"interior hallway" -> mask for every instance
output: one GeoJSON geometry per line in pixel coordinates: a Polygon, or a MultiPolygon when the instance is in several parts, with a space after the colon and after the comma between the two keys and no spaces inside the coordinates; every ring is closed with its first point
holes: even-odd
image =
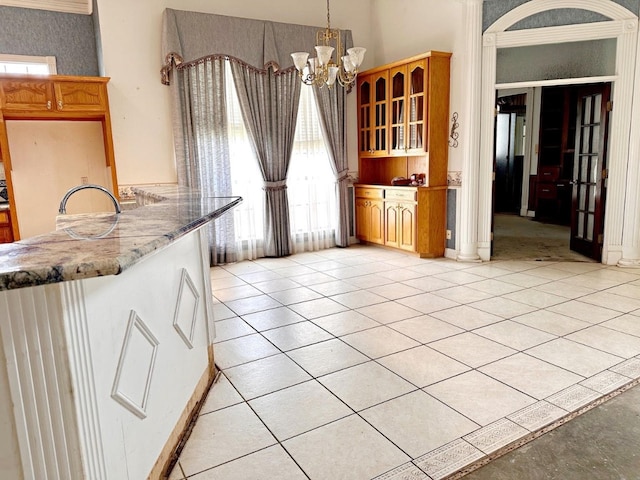
{"type": "MultiPolygon", "coordinates": [[[[216,479],[442,479],[521,440],[533,437],[540,429],[559,424],[640,380],[640,272],[588,262],[569,262],[504,260],[481,264],[465,264],[445,259],[425,260],[394,251],[358,246],[242,263],[211,269],[217,318],[216,363],[224,373],[212,389],[171,478],[216,479]]],[[[638,456],[627,459],[638,464],[638,456]]]]}
{"type": "Polygon", "coordinates": [[[570,250],[570,227],[568,226],[540,222],[528,217],[523,217],[513,214],[494,214],[494,249],[491,260],[525,260],[548,261],[570,261],[593,262],[595,261],[578,253],[570,250]]]}

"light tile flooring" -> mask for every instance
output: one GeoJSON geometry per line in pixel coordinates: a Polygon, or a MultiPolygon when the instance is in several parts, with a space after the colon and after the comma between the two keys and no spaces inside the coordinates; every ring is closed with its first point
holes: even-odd
{"type": "Polygon", "coordinates": [[[483,264],[461,263],[446,259],[426,260],[381,248],[358,246],[302,254],[280,259],[261,259],[215,268],[211,270],[217,334],[214,357],[223,374],[211,391],[170,479],[217,480],[252,479],[275,480],[443,479],[458,470],[640,378],[640,271],[580,262],[498,261],[483,264]]]}

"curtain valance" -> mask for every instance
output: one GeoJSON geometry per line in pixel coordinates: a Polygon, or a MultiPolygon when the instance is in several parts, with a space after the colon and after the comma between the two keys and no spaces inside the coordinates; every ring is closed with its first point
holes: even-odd
{"type": "MultiPolygon", "coordinates": [[[[166,8],[163,14],[162,39],[162,83],[170,84],[170,71],[179,64],[192,61],[215,54],[221,54],[236,58],[258,70],[265,70],[271,66],[276,70],[284,69],[294,66],[290,54],[297,51],[306,51],[312,53],[316,44],[316,33],[321,27],[299,25],[219,15],[170,9],[166,8]]],[[[353,45],[351,30],[341,30],[344,48],[349,48],[353,45]]]]}

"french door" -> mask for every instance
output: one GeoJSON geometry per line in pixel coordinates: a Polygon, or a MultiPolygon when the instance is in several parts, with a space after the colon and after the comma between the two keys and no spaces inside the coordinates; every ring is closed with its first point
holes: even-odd
{"type": "Polygon", "coordinates": [[[608,116],[611,106],[610,102],[611,84],[599,84],[581,88],[578,93],[575,152],[572,185],[572,211],[570,249],[599,261],[602,255],[607,169],[606,163],[608,128],[608,116]]]}

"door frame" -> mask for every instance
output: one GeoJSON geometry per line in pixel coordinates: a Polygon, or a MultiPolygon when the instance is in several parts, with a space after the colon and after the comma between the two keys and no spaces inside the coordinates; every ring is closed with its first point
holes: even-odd
{"type": "MultiPolygon", "coordinates": [[[[610,118],[608,196],[605,215],[605,229],[602,262],[615,265],[622,257],[622,245],[623,223],[630,143],[637,142],[640,135],[632,130],[632,98],[636,64],[636,49],[638,37],[638,17],[622,6],[610,0],[532,0],[506,13],[483,33],[482,63],[480,141],[478,181],[478,214],[477,249],[480,260],[490,261],[491,240],[493,151],[494,103],[497,89],[550,85],[613,82],[612,100],[615,106],[610,118]],[[616,38],[616,76],[563,79],[551,81],[529,82],[520,82],[512,84],[496,84],[497,49],[502,48],[584,41],[616,38]],[[613,20],[594,23],[507,31],[514,24],[534,14],[562,8],[579,8],[597,13],[613,20]]],[[[469,222],[470,218],[462,217],[460,222],[469,222]]],[[[462,212],[468,216],[473,212],[462,212]]]]}

